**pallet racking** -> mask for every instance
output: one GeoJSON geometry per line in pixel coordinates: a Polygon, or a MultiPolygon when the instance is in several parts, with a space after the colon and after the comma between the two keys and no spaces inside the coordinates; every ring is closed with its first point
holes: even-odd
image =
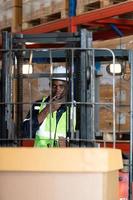
{"type": "Polygon", "coordinates": [[[75,32],[81,27],[85,27],[90,30],[94,30],[94,40],[102,40],[114,38],[119,36],[117,31],[112,30],[111,24],[112,24],[116,25],[119,30],[123,33],[123,36],[130,35],[132,35],[133,29],[133,20],[131,19],[124,19],[119,17],[127,13],[132,13],[133,11],[133,1],[126,1],[121,3],[111,5],[111,6],[101,8],[91,11],[83,13],[81,15],[70,17],[64,18],[66,19],[61,19],[54,21],[46,23],[43,23],[37,26],[26,29],[28,30],[21,31],[25,34],[40,33],[44,33],[58,31],[66,30],[70,32],[75,32]]]}

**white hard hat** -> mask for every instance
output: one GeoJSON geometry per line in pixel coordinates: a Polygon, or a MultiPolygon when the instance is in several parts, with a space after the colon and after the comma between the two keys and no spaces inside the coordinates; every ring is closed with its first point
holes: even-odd
{"type": "Polygon", "coordinates": [[[67,75],[69,74],[67,74],[68,72],[66,68],[67,67],[61,66],[57,66],[59,67],[54,67],[53,71],[53,78],[52,79],[56,80],[60,80],[67,81],[68,79],[67,75]],[[55,75],[57,74],[57,76],[54,76],[55,75]]]}

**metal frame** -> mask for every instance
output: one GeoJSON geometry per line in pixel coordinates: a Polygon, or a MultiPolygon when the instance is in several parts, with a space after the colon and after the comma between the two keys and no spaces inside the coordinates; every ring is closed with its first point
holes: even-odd
{"type": "MultiPolygon", "coordinates": [[[[19,34],[11,36],[11,35],[7,33],[3,33],[3,56],[2,61],[3,59],[2,71],[3,75],[2,84],[3,91],[2,92],[3,100],[2,98],[3,103],[7,104],[7,107],[2,108],[2,132],[1,134],[2,138],[6,138],[11,139],[10,127],[11,123],[11,95],[11,87],[10,66],[12,54],[11,55],[12,50],[18,52],[17,46],[19,43],[19,47],[23,47],[23,43],[27,41],[38,42],[47,42],[49,43],[52,39],[52,43],[65,42],[67,46],[66,51],[70,48],[72,49],[70,45],[72,43],[73,46],[78,43],[79,47],[83,50],[91,47],[92,37],[91,33],[85,30],[81,30],[81,34],[64,33],[48,34],[34,36],[32,35],[28,35],[19,34]],[[7,128],[9,132],[7,136],[7,128]],[[12,48],[15,46],[16,50],[12,48]]],[[[95,100],[95,96],[94,92],[95,88],[95,78],[92,83],[88,88],[87,84],[86,73],[86,69],[92,65],[94,66],[95,62],[91,54],[90,53],[87,59],[84,50],[81,54],[81,62],[80,69],[81,73],[80,77],[80,82],[84,89],[80,92],[81,102],[91,101],[93,107],[95,100]],[[86,90],[91,91],[92,95],[86,95],[86,90]],[[87,66],[88,64],[89,62],[89,66],[87,66]]],[[[92,130],[93,125],[91,123],[90,113],[90,109],[86,109],[84,105],[80,110],[82,117],[80,124],[80,135],[79,139],[88,140],[94,140],[94,130],[92,130]],[[88,124],[87,128],[85,128],[84,123],[88,124]],[[82,135],[81,133],[82,130],[82,135]]],[[[133,141],[132,133],[133,125],[133,119],[132,102],[133,104],[132,95],[133,91],[132,84],[132,78],[131,81],[131,124],[130,147],[130,178],[129,183],[130,187],[129,200],[132,196],[132,187],[131,189],[132,181],[132,157],[133,149],[132,145],[133,141]]],[[[118,56],[122,57],[124,55],[126,59],[130,58],[129,59],[131,67],[131,79],[133,75],[132,69],[133,71],[133,52],[131,51],[128,56],[128,51],[122,50],[118,52],[118,56]]],[[[95,70],[93,67],[90,74],[91,78],[94,78],[95,74],[95,70]]],[[[95,50],[97,53],[96,59],[100,59],[101,54],[100,54],[99,50],[95,50]]],[[[89,146],[84,141],[80,146],[89,146]]],[[[101,60],[105,56],[103,48],[101,60]]],[[[73,86],[74,82],[72,80],[71,86],[74,90],[73,86]]],[[[21,67],[22,63],[18,63],[18,67],[21,67]]],[[[73,95],[72,101],[73,103],[74,95],[72,90],[72,97],[73,95]]],[[[61,52],[65,55],[65,51],[63,49],[59,49],[64,51],[61,52]]],[[[72,74],[75,70],[73,65],[72,74]]],[[[94,115],[94,106],[92,114],[94,115]]],[[[74,60],[71,61],[74,65],[74,60]]],[[[19,56],[22,56],[21,52],[19,56]]],[[[21,112],[22,107],[19,111],[21,112]]],[[[106,52],[106,57],[108,54],[106,52]]],[[[96,120],[94,118],[93,122],[96,120]]],[[[114,141],[116,139],[114,136],[114,141]]],[[[20,73],[21,71],[17,72],[20,73]]],[[[17,120],[21,121],[20,119],[17,120]]],[[[115,110],[112,111],[115,112],[115,110]]]]}
{"type": "MultiPolygon", "coordinates": [[[[74,16],[69,18],[63,19],[61,19],[57,21],[52,22],[39,25],[40,26],[33,27],[23,31],[23,34],[35,34],[53,32],[59,30],[66,29],[67,31],[76,32],[80,26],[83,26],[90,29],[91,28],[97,27],[97,25],[106,27],[110,28],[110,23],[116,24],[118,28],[120,27],[124,34],[127,35],[131,35],[133,31],[133,20],[126,20],[126,23],[123,23],[121,19],[114,19],[113,17],[128,13],[133,12],[133,2],[131,1],[126,1],[121,3],[120,3],[107,7],[99,9],[98,9],[84,13],[78,16],[74,16]],[[128,24],[128,28],[127,30],[127,26],[128,24]]],[[[110,29],[109,31],[107,30],[108,31],[103,30],[103,31],[94,32],[94,36],[93,39],[109,39],[113,37],[116,37],[116,33],[114,32],[110,29]]]]}
{"type": "MultiPolygon", "coordinates": [[[[92,75],[91,70],[90,71],[92,65],[93,59],[93,57],[89,51],[88,54],[89,54],[87,57],[86,52],[87,51],[83,51],[81,52],[80,67],[80,102],[91,102],[91,97],[95,95],[91,94],[92,90],[92,87],[94,90],[94,84],[93,82],[88,85],[87,70],[90,74],[89,76],[93,76],[92,75]]],[[[84,141],[88,139],[90,141],[95,139],[94,134],[93,127],[92,123],[94,123],[94,119],[93,121],[91,117],[92,117],[93,113],[91,113],[92,108],[85,105],[81,105],[80,108],[80,133],[79,138],[84,141]]],[[[86,47],[87,49],[92,47],[92,33],[89,32],[84,29],[83,29],[81,33],[81,48],[85,49],[86,47]]],[[[83,142],[82,141],[81,146],[90,146],[92,145],[91,142],[83,142]]],[[[91,77],[91,81],[92,79],[92,77],[91,77]]]]}
{"type": "Polygon", "coordinates": [[[129,200],[132,200],[132,194],[133,190],[132,192],[133,176],[133,51],[129,51],[129,60],[131,67],[131,77],[130,84],[131,90],[130,105],[131,106],[130,111],[130,150],[129,165],[129,200]]]}
{"type": "Polygon", "coordinates": [[[2,60],[2,77],[1,81],[2,89],[1,87],[2,92],[2,96],[1,101],[2,99],[1,106],[1,121],[2,125],[1,126],[1,130],[0,134],[2,139],[3,139],[2,145],[5,145],[6,140],[4,142],[4,138],[5,139],[11,139],[11,130],[12,132],[11,124],[12,126],[11,119],[11,75],[10,71],[11,57],[11,51],[8,49],[11,49],[11,42],[10,37],[8,32],[6,32],[6,33],[2,35],[5,42],[3,42],[2,60]]]}
{"type": "MultiPolygon", "coordinates": [[[[33,35],[15,34],[11,35],[6,33],[8,32],[3,33],[3,42],[4,40],[3,47],[4,49],[8,49],[10,48],[9,43],[7,47],[7,41],[10,41],[11,44],[10,44],[13,48],[15,53],[18,58],[23,57],[20,49],[24,50],[23,49],[23,45],[27,42],[33,42],[49,44],[51,41],[51,44],[61,43],[61,42],[66,46],[66,50],[60,48],[58,52],[54,54],[52,51],[53,60],[58,57],[58,59],[65,58],[66,56],[67,48],[69,52],[69,47],[77,47],[77,45],[82,48],[91,48],[92,38],[92,33],[88,32],[84,28],[79,35],[79,33],[59,33],[41,34],[33,35]]],[[[81,56],[80,61],[83,65],[80,65],[80,69],[81,73],[79,78],[80,80],[80,84],[83,86],[84,90],[81,90],[81,94],[79,91],[81,98],[80,100],[84,102],[86,101],[90,101],[91,99],[88,98],[94,98],[94,94],[93,93],[92,97],[86,96],[86,90],[91,91],[92,94],[95,89],[95,81],[93,82],[91,86],[90,85],[88,89],[87,83],[86,70],[89,70],[88,66],[89,68],[92,64],[94,67],[95,61],[91,58],[93,57],[90,53],[89,57],[86,57],[85,52],[81,52],[81,56]],[[89,62],[89,67],[88,65],[89,62]]],[[[94,127],[91,125],[91,120],[86,116],[91,116],[87,113],[90,113],[89,108],[87,111],[85,107],[80,110],[82,111],[80,111],[83,117],[80,122],[81,122],[80,127],[83,132],[81,139],[87,139],[85,138],[94,139],[94,131],[93,129],[89,127],[94,127]],[[90,121],[90,123],[85,123],[89,125],[85,131],[84,123],[87,121],[85,120],[90,121]]],[[[18,62],[18,68],[19,70],[15,77],[17,81],[17,86],[18,96],[17,100],[18,102],[22,102],[22,96],[21,90],[22,92],[22,87],[21,78],[35,78],[34,74],[30,76],[22,75],[21,70],[20,71],[22,63],[18,62]]],[[[107,51],[103,52],[105,51],[96,50],[95,53],[97,61],[98,60],[108,56],[109,60],[111,56],[107,51]]],[[[3,69],[4,71],[7,67],[7,63],[9,63],[9,59],[6,50],[3,59],[3,69]],[[4,61],[6,58],[6,64],[4,61]]],[[[116,50],[116,56],[128,57],[127,51],[123,50],[125,51],[116,50]]],[[[48,52],[46,52],[42,53],[44,54],[40,54],[39,50],[37,49],[35,57],[42,56],[46,58],[50,57],[48,52]]],[[[18,105],[17,107],[17,111],[18,113],[22,113],[22,106],[18,105]]],[[[20,116],[20,121],[17,117],[18,123],[17,129],[19,133],[20,131],[19,129],[20,125],[21,117],[20,116]]],[[[10,73],[5,73],[7,74],[2,77],[4,77],[4,81],[8,78],[9,74],[10,73]]],[[[48,76],[47,74],[43,75],[37,73],[36,77],[39,76],[48,76]]],[[[95,70],[91,71],[91,76],[95,77],[94,76],[94,71],[95,70]]],[[[8,93],[10,97],[11,96],[10,91],[11,93],[11,89],[8,93]]],[[[93,103],[94,103],[95,99],[92,99],[93,103]]],[[[9,86],[9,85],[5,87],[11,88],[9,86]]],[[[4,83],[7,84],[7,81],[4,83]]],[[[36,49],[32,49],[33,51],[36,49]]],[[[93,115],[94,117],[94,113],[93,111],[93,115]]],[[[25,56],[26,58],[26,53],[25,56]]],[[[94,112],[94,107],[93,110],[94,112]]]]}

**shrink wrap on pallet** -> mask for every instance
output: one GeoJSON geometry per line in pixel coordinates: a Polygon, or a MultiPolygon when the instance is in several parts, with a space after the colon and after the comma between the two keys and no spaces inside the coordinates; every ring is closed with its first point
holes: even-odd
{"type": "Polygon", "coordinates": [[[38,25],[42,23],[48,23],[46,22],[57,20],[62,18],[66,18],[68,15],[68,4],[69,4],[68,0],[38,0],[40,1],[32,0],[23,0],[23,23],[22,28],[25,29],[38,25]]]}
{"type": "Polygon", "coordinates": [[[11,27],[12,21],[13,12],[12,7],[10,7],[4,10],[3,11],[3,28],[10,27],[11,27]]]}
{"type": "Polygon", "coordinates": [[[76,11],[77,15],[81,14],[85,12],[101,8],[105,7],[118,3],[124,2],[127,0],[77,0],[77,7],[76,11]]]}
{"type": "Polygon", "coordinates": [[[0,9],[0,27],[3,28],[4,22],[4,18],[3,5],[3,0],[0,0],[0,6],[1,4],[0,9]]]}
{"type": "Polygon", "coordinates": [[[3,7],[6,9],[13,7],[13,0],[7,0],[3,1],[3,7]]]}
{"type": "Polygon", "coordinates": [[[33,20],[41,17],[40,9],[41,7],[41,1],[32,0],[31,5],[31,19],[33,20]]]}
{"type": "Polygon", "coordinates": [[[52,0],[52,5],[51,3],[52,8],[52,12],[55,13],[59,13],[60,11],[61,17],[61,18],[65,18],[68,14],[68,6],[69,8],[68,1],[66,0],[52,0]]]}
{"type": "Polygon", "coordinates": [[[32,3],[31,2],[33,1],[29,0],[23,0],[22,9],[22,16],[23,22],[25,22],[31,20],[31,10],[32,6],[31,8],[32,3]]]}
{"type": "Polygon", "coordinates": [[[133,35],[129,35],[131,36],[127,36],[119,38],[112,39],[103,41],[94,41],[93,43],[93,47],[96,48],[103,48],[118,49],[133,49],[133,35]]]}
{"type": "Polygon", "coordinates": [[[0,19],[0,27],[3,28],[11,27],[12,20],[13,10],[13,4],[12,0],[5,0],[7,1],[1,0],[0,3],[0,16],[1,14],[0,19]]]}
{"type": "Polygon", "coordinates": [[[83,13],[87,11],[95,9],[100,8],[101,1],[93,0],[77,0],[77,5],[76,14],[78,15],[83,13]]]}
{"type": "Polygon", "coordinates": [[[45,16],[51,14],[51,6],[52,0],[40,0],[40,6],[41,16],[45,16]]]}

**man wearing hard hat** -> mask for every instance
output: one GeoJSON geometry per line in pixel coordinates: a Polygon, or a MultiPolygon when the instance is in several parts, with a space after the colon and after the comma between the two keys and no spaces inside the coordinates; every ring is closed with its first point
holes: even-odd
{"type": "MultiPolygon", "coordinates": [[[[66,72],[66,68],[62,66],[58,66],[53,69],[53,75],[51,85],[52,86],[51,95],[42,99],[40,105],[36,104],[32,106],[32,137],[35,138],[35,142],[34,146],[39,147],[50,147],[57,146],[59,145],[58,140],[62,141],[63,138],[66,138],[67,129],[68,125],[67,123],[68,121],[67,119],[68,115],[67,110],[67,106],[65,105],[67,93],[67,82],[68,78],[66,72]]],[[[23,136],[25,137],[29,137],[30,133],[30,123],[31,117],[29,112],[26,118],[23,123],[23,136]]]]}

